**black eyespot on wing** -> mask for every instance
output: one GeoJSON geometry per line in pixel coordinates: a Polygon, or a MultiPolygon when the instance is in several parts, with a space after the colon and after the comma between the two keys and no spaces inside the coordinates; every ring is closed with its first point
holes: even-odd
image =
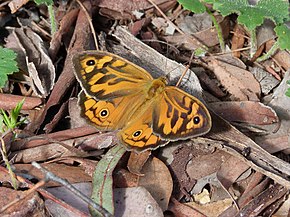
{"type": "Polygon", "coordinates": [[[107,109],[102,109],[99,113],[102,118],[104,118],[108,116],[109,114],[109,110],[107,109]]]}
{"type": "Polygon", "coordinates": [[[91,66],[95,65],[95,60],[88,60],[86,63],[87,66],[91,66]]]}
{"type": "Polygon", "coordinates": [[[194,124],[196,124],[196,125],[200,123],[200,119],[199,116],[195,116],[197,117],[194,117],[193,122],[194,120],[194,124]]]}
{"type": "Polygon", "coordinates": [[[132,136],[134,137],[132,138],[135,138],[141,135],[142,133],[142,131],[140,130],[138,130],[134,132],[132,136]]]}

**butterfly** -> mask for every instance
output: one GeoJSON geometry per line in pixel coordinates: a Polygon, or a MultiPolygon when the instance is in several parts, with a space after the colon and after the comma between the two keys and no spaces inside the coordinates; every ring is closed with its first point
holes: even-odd
{"type": "Polygon", "coordinates": [[[171,141],[183,140],[205,134],[211,129],[211,117],[205,105],[198,99],[178,88],[174,86],[168,86],[168,82],[165,77],[161,77],[154,79],[146,70],[123,58],[111,53],[102,51],[86,51],[74,56],[72,60],[74,68],[75,75],[82,88],[79,97],[78,103],[80,107],[81,116],[100,130],[109,131],[113,131],[118,130],[117,136],[119,142],[131,151],[140,152],[147,150],[152,150],[165,145],[171,141]]]}

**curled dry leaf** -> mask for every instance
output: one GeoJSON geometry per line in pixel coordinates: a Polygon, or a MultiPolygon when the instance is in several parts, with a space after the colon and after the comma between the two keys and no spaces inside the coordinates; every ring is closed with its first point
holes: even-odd
{"type": "MultiPolygon", "coordinates": [[[[152,6],[150,2],[146,0],[125,0],[117,1],[111,0],[107,0],[105,1],[96,1],[95,5],[96,5],[101,8],[100,9],[100,14],[101,14],[110,18],[117,19],[132,19],[134,15],[134,11],[146,10],[147,9],[151,8],[152,6]]],[[[168,0],[157,0],[153,2],[158,5],[164,4],[168,2],[168,0]]]]}
{"type": "Polygon", "coordinates": [[[214,58],[210,58],[209,65],[220,83],[224,86],[225,90],[231,94],[231,98],[236,99],[242,101],[248,101],[246,100],[255,101],[259,101],[260,91],[260,85],[253,75],[248,71],[242,68],[236,66],[229,62],[236,62],[232,57],[219,57],[219,59],[214,58]]]}
{"type": "Polygon", "coordinates": [[[269,135],[256,136],[255,140],[258,144],[269,152],[272,153],[287,149],[289,149],[290,121],[289,122],[290,117],[289,113],[290,103],[290,99],[285,94],[289,86],[287,83],[288,80],[290,80],[290,71],[288,71],[285,75],[282,81],[278,87],[275,90],[272,96],[272,99],[268,105],[272,107],[277,113],[281,121],[279,129],[276,132],[268,134],[269,135]]]}
{"type": "Polygon", "coordinates": [[[20,28],[9,28],[10,33],[7,39],[6,47],[14,50],[17,54],[17,61],[20,67],[23,71],[28,72],[31,79],[30,84],[33,89],[35,94],[40,97],[46,97],[50,91],[53,87],[55,78],[55,69],[41,38],[28,27],[22,27],[20,28]]]}
{"type": "Polygon", "coordinates": [[[153,157],[153,158],[148,160],[144,166],[142,172],[145,175],[139,178],[139,185],[145,187],[156,201],[159,205],[162,210],[163,211],[167,210],[170,197],[171,197],[173,187],[173,183],[170,172],[166,166],[162,161],[157,158],[153,157]]]}
{"type": "Polygon", "coordinates": [[[16,12],[20,8],[24,5],[30,1],[28,0],[12,0],[8,5],[10,9],[12,14],[16,12]]]}
{"type": "Polygon", "coordinates": [[[271,124],[279,122],[278,116],[277,115],[275,111],[270,107],[263,104],[259,102],[245,101],[239,102],[233,101],[229,101],[231,102],[217,102],[211,103],[209,104],[212,109],[219,115],[228,121],[233,122],[237,122],[241,123],[241,122],[249,124],[262,125],[271,125],[271,124]],[[256,112],[251,112],[254,111],[256,112]]]}
{"type": "Polygon", "coordinates": [[[131,152],[130,155],[127,166],[129,171],[134,174],[141,176],[145,175],[141,173],[141,171],[144,165],[147,161],[150,155],[151,155],[151,151],[144,151],[146,152],[139,153],[131,152]]]}
{"type": "Polygon", "coordinates": [[[258,81],[259,81],[261,88],[261,92],[266,95],[270,93],[273,89],[275,87],[281,82],[273,76],[268,72],[262,69],[263,68],[255,67],[250,67],[250,70],[258,81]]]}

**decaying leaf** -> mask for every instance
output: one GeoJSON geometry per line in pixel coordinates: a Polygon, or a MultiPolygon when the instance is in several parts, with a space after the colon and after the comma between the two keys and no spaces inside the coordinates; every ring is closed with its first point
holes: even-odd
{"type": "Polygon", "coordinates": [[[225,57],[227,58],[222,58],[216,59],[214,58],[210,59],[209,64],[218,80],[222,84],[226,91],[228,91],[231,96],[230,98],[235,99],[241,101],[248,101],[246,100],[254,101],[258,101],[261,90],[260,89],[260,85],[258,82],[250,72],[242,68],[233,65],[230,61],[234,61],[234,59],[225,57]]]}
{"type": "Polygon", "coordinates": [[[17,54],[17,58],[20,68],[25,72],[29,73],[30,80],[30,84],[34,91],[37,96],[42,97],[46,97],[50,91],[53,87],[55,78],[55,70],[54,65],[51,60],[41,38],[29,28],[24,26],[19,28],[9,28],[10,34],[7,39],[6,47],[14,50],[17,54]]]}

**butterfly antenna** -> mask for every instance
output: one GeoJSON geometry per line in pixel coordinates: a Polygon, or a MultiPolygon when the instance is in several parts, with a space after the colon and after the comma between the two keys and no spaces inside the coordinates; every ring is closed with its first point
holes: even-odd
{"type": "Polygon", "coordinates": [[[182,80],[189,68],[191,64],[194,54],[194,52],[192,52],[189,62],[182,74],[177,83],[176,86],[177,88],[179,86],[182,80]]]}

